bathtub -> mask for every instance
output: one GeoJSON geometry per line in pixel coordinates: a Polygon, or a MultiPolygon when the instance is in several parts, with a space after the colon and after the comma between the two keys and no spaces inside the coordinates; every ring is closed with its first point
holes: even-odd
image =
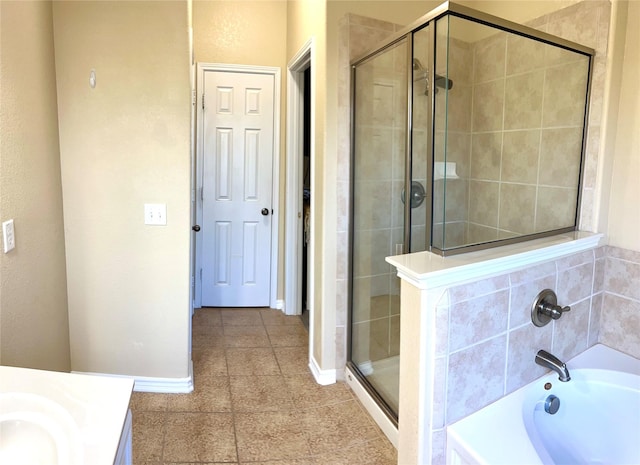
{"type": "Polygon", "coordinates": [[[572,380],[565,383],[559,381],[557,373],[550,373],[473,414],[447,427],[447,463],[454,465],[518,465],[601,464],[606,465],[640,464],[640,361],[598,343],[567,363],[572,380]],[[558,411],[554,414],[545,412],[545,401],[552,395],[560,400],[558,411]]]}

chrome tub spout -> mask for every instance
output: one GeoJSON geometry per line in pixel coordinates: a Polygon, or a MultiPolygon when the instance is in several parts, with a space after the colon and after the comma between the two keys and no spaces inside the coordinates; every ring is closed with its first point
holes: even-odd
{"type": "Polygon", "coordinates": [[[560,382],[565,382],[570,381],[571,377],[568,369],[564,363],[556,357],[548,352],[544,350],[539,350],[535,358],[535,362],[539,365],[552,370],[558,373],[560,382]]]}

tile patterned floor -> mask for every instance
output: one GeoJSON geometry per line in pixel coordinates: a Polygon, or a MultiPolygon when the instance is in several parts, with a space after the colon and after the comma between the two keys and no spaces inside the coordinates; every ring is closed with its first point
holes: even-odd
{"type": "Polygon", "coordinates": [[[307,366],[308,334],[299,317],[286,317],[278,310],[264,309],[200,309],[195,312],[193,323],[193,354],[195,391],[189,394],[168,394],[134,393],[132,399],[134,465],[232,464],[297,465],[391,465],[397,462],[396,451],[343,382],[324,387],[316,384],[307,366]]]}

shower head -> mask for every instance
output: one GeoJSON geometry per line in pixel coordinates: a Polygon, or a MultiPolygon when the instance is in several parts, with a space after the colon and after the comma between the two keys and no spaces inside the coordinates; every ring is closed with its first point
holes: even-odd
{"type": "MultiPolygon", "coordinates": [[[[418,58],[413,58],[412,63],[412,67],[414,75],[412,82],[425,81],[425,86],[424,95],[428,95],[429,89],[429,80],[428,71],[424,67],[418,58]]],[[[453,86],[453,81],[444,76],[439,75],[435,73],[435,85],[436,87],[435,92],[438,93],[438,88],[442,88],[447,90],[451,90],[453,86]]]]}

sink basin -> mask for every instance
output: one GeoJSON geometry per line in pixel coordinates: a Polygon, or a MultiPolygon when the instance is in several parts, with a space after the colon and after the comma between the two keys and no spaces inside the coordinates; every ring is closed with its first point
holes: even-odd
{"type": "Polygon", "coordinates": [[[130,378],[58,372],[0,365],[0,464],[23,465],[112,465],[130,462],[130,418],[128,407],[134,381],[130,378]]]}
{"type": "Polygon", "coordinates": [[[10,463],[14,465],[59,464],[81,465],[82,453],[79,446],[79,430],[73,418],[62,406],[51,400],[36,394],[28,393],[6,392],[0,394],[0,463],[10,463]]]}

